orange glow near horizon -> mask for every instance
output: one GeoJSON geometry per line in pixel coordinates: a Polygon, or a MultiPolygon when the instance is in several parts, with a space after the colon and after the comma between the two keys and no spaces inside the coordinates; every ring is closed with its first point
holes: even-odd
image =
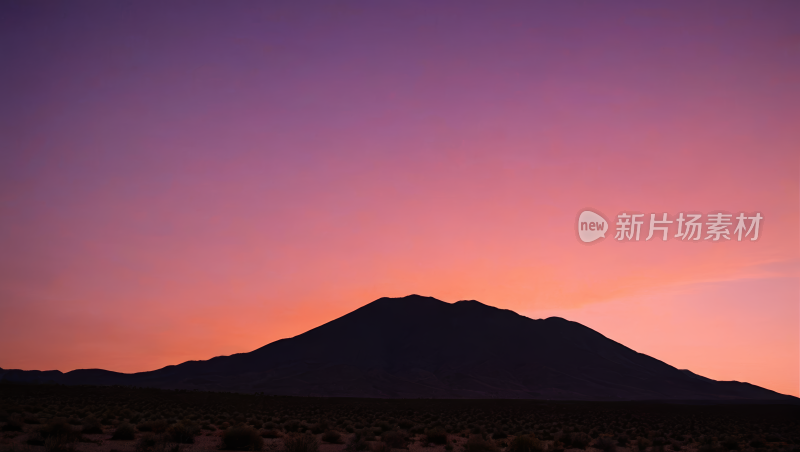
{"type": "Polygon", "coordinates": [[[135,5],[123,13],[108,4],[66,21],[52,11],[23,7],[0,16],[0,41],[17,43],[0,53],[13,69],[1,90],[0,124],[0,225],[0,367],[44,370],[88,368],[133,372],[250,350],[323,324],[378,298],[421,294],[452,302],[468,298],[533,317],[556,315],[580,322],[633,349],[710,378],[745,381],[800,397],[800,90],[794,3],[728,8],[723,15],[710,6],[685,5],[671,10],[628,6],[542,9],[522,3],[506,9],[446,2],[434,7],[411,4],[311,12],[294,5],[204,6],[186,18],[176,7],[135,5]],[[589,206],[613,221],[618,212],[664,213],[759,212],[764,217],[758,242],[688,243],[672,238],[620,244],[611,231],[601,243],[585,246],[575,238],[575,215],[589,206]]]}

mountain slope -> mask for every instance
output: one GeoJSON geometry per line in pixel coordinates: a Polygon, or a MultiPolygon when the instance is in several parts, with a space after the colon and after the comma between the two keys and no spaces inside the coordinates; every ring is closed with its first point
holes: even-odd
{"type": "Polygon", "coordinates": [[[68,384],[119,384],[173,388],[257,392],[272,394],[312,396],[478,398],[525,398],[591,400],[791,400],[795,398],[745,383],[715,381],[678,369],[651,357],[636,352],[580,324],[555,317],[541,320],[535,320],[473,301],[462,301],[451,304],[432,298],[413,295],[402,298],[382,298],[335,320],[293,338],[276,341],[252,352],[180,364],[150,372],[123,374],[99,370],[78,370],[62,374],[56,371],[44,372],[0,371],[0,379],[11,381],[50,381],[68,384]]]}

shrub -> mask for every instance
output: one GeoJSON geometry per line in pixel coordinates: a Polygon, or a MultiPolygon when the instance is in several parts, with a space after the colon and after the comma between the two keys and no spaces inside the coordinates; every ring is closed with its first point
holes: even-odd
{"type": "Polygon", "coordinates": [[[426,430],[425,435],[425,442],[432,444],[442,445],[447,443],[447,433],[442,427],[436,427],[431,429],[426,430]]]}
{"type": "Polygon", "coordinates": [[[223,433],[222,440],[223,449],[230,450],[251,451],[262,450],[264,442],[258,431],[251,427],[247,426],[236,426],[228,429],[223,433]]]}
{"type": "Polygon", "coordinates": [[[75,449],[75,444],[76,440],[73,436],[69,435],[54,435],[46,438],[44,446],[46,452],[73,452],[75,449]]]}
{"type": "Polygon", "coordinates": [[[100,423],[95,417],[89,417],[83,420],[82,430],[81,430],[83,434],[100,434],[104,432],[100,423]]]}
{"type": "Polygon", "coordinates": [[[266,438],[279,438],[281,435],[279,431],[275,429],[264,429],[260,431],[260,433],[261,437],[266,438]]]}
{"type": "Polygon", "coordinates": [[[145,452],[161,450],[165,449],[165,444],[163,438],[157,436],[150,432],[148,432],[140,436],[139,440],[135,443],[135,452],[145,452]]]}
{"type": "Polygon", "coordinates": [[[590,441],[589,435],[585,433],[581,432],[576,432],[571,434],[571,447],[579,449],[585,449],[588,445],[590,441]]]}
{"type": "Polygon", "coordinates": [[[112,436],[111,440],[131,440],[135,439],[135,428],[129,422],[124,422],[119,424],[116,429],[112,436]]]}
{"type": "Polygon", "coordinates": [[[7,423],[3,425],[1,430],[4,432],[9,432],[13,431],[18,432],[23,432],[23,423],[18,419],[9,419],[7,423]]]}
{"type": "Polygon", "coordinates": [[[374,443],[371,448],[370,448],[372,452],[391,452],[391,447],[384,442],[382,441],[380,442],[374,443]]]}
{"type": "Polygon", "coordinates": [[[328,430],[322,435],[321,439],[325,442],[334,444],[338,444],[342,443],[341,435],[338,431],[328,430]]]}
{"type": "Polygon", "coordinates": [[[630,440],[628,436],[624,434],[617,436],[617,445],[623,447],[627,446],[629,444],[630,440]]]}
{"type": "Polygon", "coordinates": [[[467,442],[465,443],[464,448],[464,452],[499,452],[499,448],[490,440],[485,440],[482,436],[478,435],[471,435],[467,442]]]}
{"type": "Polygon", "coordinates": [[[168,425],[167,421],[162,419],[158,419],[160,420],[142,422],[137,425],[137,430],[144,432],[152,432],[157,434],[166,432],[168,425]]]}
{"type": "Polygon", "coordinates": [[[72,426],[67,423],[65,419],[54,419],[45,426],[39,429],[40,434],[46,439],[58,437],[68,442],[76,442],[79,438],[80,434],[73,429],[72,426]]]}
{"type": "Polygon", "coordinates": [[[519,435],[513,439],[508,447],[507,452],[543,452],[544,449],[540,441],[531,436],[525,435],[519,435]]]}
{"type": "Polygon", "coordinates": [[[287,452],[319,452],[319,443],[315,435],[308,433],[305,434],[300,434],[286,435],[283,439],[285,450],[287,452]]]}
{"type": "Polygon", "coordinates": [[[738,450],[739,448],[739,444],[737,440],[733,438],[726,438],[721,444],[724,450],[738,450]]]}
{"type": "Polygon", "coordinates": [[[28,415],[24,416],[23,421],[26,424],[32,424],[36,425],[37,424],[41,424],[41,422],[39,418],[33,415],[28,415]]]}
{"type": "Polygon", "coordinates": [[[616,445],[614,441],[610,438],[606,437],[601,437],[595,441],[594,447],[601,450],[605,452],[616,452],[616,445]]]}
{"type": "Polygon", "coordinates": [[[297,420],[289,420],[283,424],[283,428],[287,433],[296,432],[299,430],[300,426],[300,422],[297,420]]]}
{"type": "Polygon", "coordinates": [[[364,438],[356,434],[349,440],[345,448],[346,451],[351,452],[359,452],[369,450],[369,445],[364,438]]]}
{"type": "Polygon", "coordinates": [[[407,439],[405,435],[397,431],[387,431],[381,435],[381,440],[385,443],[391,448],[396,449],[402,449],[406,447],[407,439]]]}
{"type": "Polygon", "coordinates": [[[565,447],[571,447],[572,441],[572,435],[568,430],[564,429],[560,434],[558,438],[559,441],[564,444],[565,447]]]}
{"type": "Polygon", "coordinates": [[[45,439],[39,431],[34,431],[29,434],[26,440],[26,444],[30,445],[39,446],[43,446],[45,443],[45,439]]]}
{"type": "Polygon", "coordinates": [[[180,444],[193,444],[195,436],[197,436],[200,432],[199,426],[191,421],[185,421],[174,424],[168,428],[167,433],[168,438],[173,442],[180,444]]]}

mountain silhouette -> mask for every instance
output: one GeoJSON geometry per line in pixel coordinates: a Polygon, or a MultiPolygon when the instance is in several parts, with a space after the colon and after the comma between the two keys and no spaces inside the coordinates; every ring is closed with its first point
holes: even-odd
{"type": "Polygon", "coordinates": [[[536,320],[470,300],[448,303],[429,297],[411,295],[403,298],[381,298],[339,318],[292,338],[279,340],[251,352],[213,358],[205,361],[191,361],[149,372],[126,374],[96,369],[77,370],[69,372],[45,371],[0,370],[0,380],[11,382],[144,386],[161,388],[248,392],[282,395],[340,397],[415,398],[513,398],[570,400],[798,400],[751,384],[732,381],[715,381],[675,367],[626,347],[581,324],[556,317],[536,320]]]}

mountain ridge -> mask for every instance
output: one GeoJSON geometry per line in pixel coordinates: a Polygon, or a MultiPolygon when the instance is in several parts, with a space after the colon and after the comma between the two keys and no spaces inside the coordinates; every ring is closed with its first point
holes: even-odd
{"type": "Polygon", "coordinates": [[[516,398],[584,400],[798,400],[748,383],[716,381],[672,366],[655,358],[635,351],[579,323],[556,317],[533,319],[474,300],[465,300],[449,303],[430,297],[411,295],[401,298],[382,298],[291,338],[280,339],[248,352],[177,364],[152,371],[126,374],[98,369],[81,369],[68,372],[0,370],[0,381],[145,386],[175,389],[195,389],[310,396],[405,398],[516,398]]]}

